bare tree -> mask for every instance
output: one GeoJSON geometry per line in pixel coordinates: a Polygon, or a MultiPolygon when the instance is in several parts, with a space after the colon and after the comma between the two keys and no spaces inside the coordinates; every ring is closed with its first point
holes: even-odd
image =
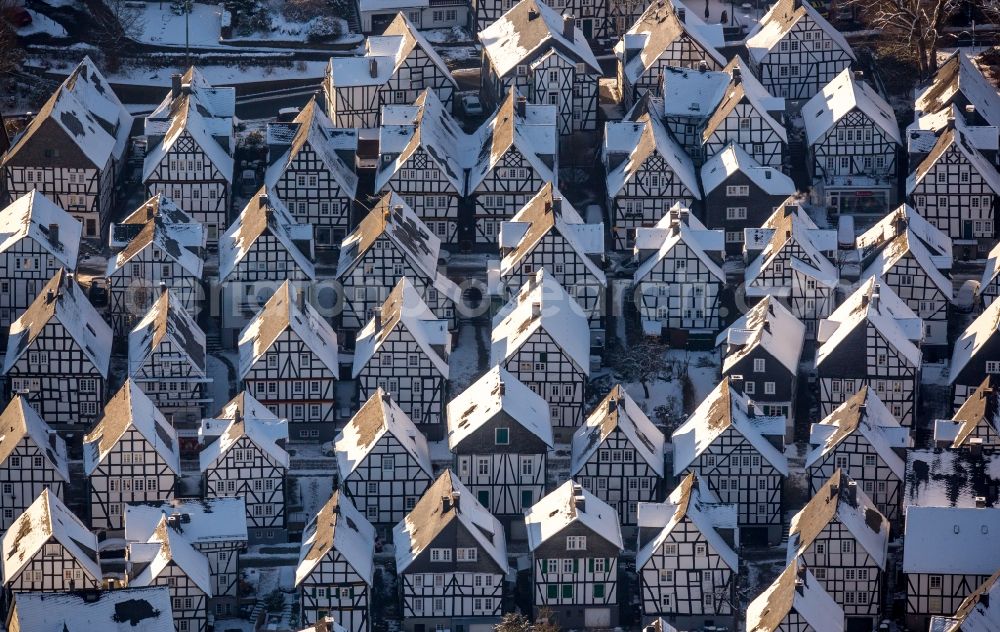
{"type": "Polygon", "coordinates": [[[647,338],[635,344],[630,345],[626,348],[619,345],[613,349],[609,355],[609,364],[623,382],[638,382],[642,385],[646,400],[650,397],[649,386],[650,382],[667,378],[672,374],[672,366],[665,356],[668,346],[656,340],[647,338]]]}
{"type": "Polygon", "coordinates": [[[844,5],[856,8],[862,21],[883,33],[885,39],[890,41],[894,40],[908,47],[915,52],[919,70],[924,76],[937,70],[937,55],[938,41],[944,26],[961,6],[961,0],[844,0],[844,5]]]}
{"type": "Polygon", "coordinates": [[[97,26],[95,35],[98,42],[104,52],[106,60],[110,68],[114,70],[119,67],[122,55],[131,45],[132,41],[138,38],[142,31],[144,24],[144,19],[141,12],[129,6],[128,0],[103,0],[103,10],[96,11],[95,16],[97,26]]]}
{"type": "Polygon", "coordinates": [[[0,0],[0,76],[8,74],[18,70],[23,59],[23,50],[19,43],[15,29],[5,18],[15,6],[14,0],[0,0]]]}

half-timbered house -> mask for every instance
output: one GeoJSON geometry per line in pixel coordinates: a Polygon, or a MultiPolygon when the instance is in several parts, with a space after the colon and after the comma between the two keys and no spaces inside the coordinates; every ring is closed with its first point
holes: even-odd
{"type": "Polygon", "coordinates": [[[870,277],[826,319],[820,322],[817,337],[816,367],[819,386],[820,413],[825,417],[864,386],[872,387],[902,426],[909,428],[913,425],[922,361],[920,347],[923,337],[923,323],[897,294],[877,277],[870,277]]]}
{"type": "Polygon", "coordinates": [[[288,421],[276,417],[262,404],[244,390],[227,403],[214,418],[202,420],[199,437],[208,443],[199,454],[199,462],[205,498],[242,497],[245,503],[248,537],[251,542],[284,541],[286,518],[286,477],[290,459],[283,446],[288,437],[288,421]]]}
{"type": "Polygon", "coordinates": [[[674,205],[654,227],[637,229],[634,250],[638,265],[633,277],[635,296],[643,330],[646,335],[658,336],[662,335],[677,336],[679,341],[686,341],[688,337],[713,339],[720,329],[719,309],[726,276],[720,265],[721,256],[724,249],[722,231],[706,229],[694,216],[689,209],[674,205]]]}
{"type": "Polygon", "coordinates": [[[21,395],[15,395],[0,414],[0,500],[0,532],[5,532],[11,527],[15,520],[45,489],[61,500],[70,481],[65,441],[55,433],[21,395]]]}
{"type": "Polygon", "coordinates": [[[247,548],[248,540],[245,503],[241,497],[223,497],[210,499],[174,500],[162,503],[130,503],[126,507],[124,536],[127,544],[147,542],[165,515],[168,527],[206,557],[208,561],[212,591],[208,601],[208,609],[217,617],[225,618],[233,616],[238,611],[240,572],[240,553],[247,548]]]}
{"type": "Polygon", "coordinates": [[[846,632],[843,610],[811,572],[804,561],[794,558],[786,569],[757,597],[748,606],[746,612],[746,629],[755,632],[846,632]]]}
{"type": "Polygon", "coordinates": [[[297,292],[307,296],[312,293],[312,282],[316,277],[312,226],[297,223],[281,200],[263,186],[254,196],[219,241],[219,278],[221,282],[222,336],[224,341],[237,340],[236,335],[264,305],[285,281],[293,283],[297,292]]]}
{"type": "Polygon", "coordinates": [[[212,380],[208,373],[205,334],[169,290],[164,289],[152,307],[128,335],[128,374],[131,380],[149,396],[156,407],[176,429],[183,428],[194,429],[205,413],[204,407],[212,401],[208,390],[212,380]]]}
{"type": "Polygon", "coordinates": [[[0,190],[5,190],[11,201],[36,189],[82,223],[82,236],[88,239],[98,240],[102,229],[108,220],[116,197],[115,188],[125,161],[133,119],[118,99],[110,85],[89,57],[84,57],[41,108],[26,128],[0,158],[0,190]]]}
{"type": "Polygon", "coordinates": [[[232,155],[235,150],[235,87],[212,87],[203,74],[193,66],[183,75],[173,75],[171,90],[157,108],[146,118],[144,127],[148,143],[141,178],[148,197],[161,192],[168,196],[196,220],[205,226],[208,243],[214,246],[228,219],[235,165],[232,155]]]}
{"type": "Polygon", "coordinates": [[[356,342],[352,375],[358,382],[360,397],[366,400],[374,396],[379,389],[388,392],[405,415],[431,440],[438,440],[444,437],[444,419],[449,371],[448,358],[451,351],[451,337],[447,320],[437,318],[420,296],[408,278],[402,277],[385,301],[365,327],[360,331],[356,342]]]}
{"type": "Polygon", "coordinates": [[[482,93],[487,103],[497,107],[514,87],[532,103],[555,105],[558,110],[557,126],[560,136],[580,131],[597,130],[598,80],[603,72],[574,16],[563,15],[538,0],[521,0],[478,34],[482,49],[482,93]]]}
{"type": "Polygon", "coordinates": [[[637,520],[638,503],[653,501],[659,497],[665,476],[663,433],[657,429],[621,385],[616,385],[598,405],[573,435],[571,445],[570,476],[589,492],[594,494],[614,510],[621,525],[634,526],[637,520]]]}
{"type": "Polygon", "coordinates": [[[736,505],[721,503],[714,493],[692,473],[683,477],[664,502],[644,502],[639,504],[638,526],[639,530],[636,570],[639,575],[643,616],[661,616],[685,629],[719,625],[733,626],[736,611],[736,582],[739,569],[739,534],[736,505]]]}
{"type": "Polygon", "coordinates": [[[205,228],[163,194],[155,194],[120,223],[112,225],[110,241],[114,253],[109,259],[105,275],[108,283],[110,323],[115,336],[126,336],[152,305],[163,288],[169,289],[172,297],[192,318],[197,318],[203,305],[202,281],[204,274],[204,257],[207,244],[205,228]]]}
{"type": "Polygon", "coordinates": [[[38,413],[57,430],[75,433],[98,418],[103,407],[112,345],[112,332],[69,272],[60,268],[37,295],[31,305],[12,323],[8,337],[3,369],[7,395],[21,394],[38,413]]]}
{"type": "Polygon", "coordinates": [[[727,256],[741,255],[744,245],[744,230],[764,225],[768,219],[796,190],[794,182],[777,168],[762,165],[743,149],[742,145],[731,143],[707,160],[700,170],[703,193],[705,226],[724,231],[727,256]]]}
{"type": "Polygon", "coordinates": [[[722,353],[721,376],[731,378],[733,385],[751,397],[766,416],[782,416],[786,418],[786,439],[793,440],[795,404],[798,397],[797,380],[805,335],[805,326],[775,296],[767,296],[717,337],[716,342],[722,353]]]}
{"type": "Polygon", "coordinates": [[[88,477],[91,528],[119,533],[124,529],[125,502],[165,502],[173,499],[176,479],[180,474],[179,446],[175,431],[135,382],[128,380],[106,406],[103,417],[83,439],[84,474],[88,477]]]}
{"type": "Polygon", "coordinates": [[[441,241],[451,245],[459,242],[460,202],[468,193],[468,175],[479,159],[481,147],[475,136],[465,133],[456,119],[449,114],[445,105],[432,89],[423,91],[411,105],[392,106],[384,108],[379,136],[379,161],[374,184],[375,192],[396,192],[403,200],[441,241]]]}
{"type": "Polygon", "coordinates": [[[695,200],[702,199],[694,163],[664,125],[655,102],[647,97],[634,107],[627,121],[606,122],[602,156],[605,173],[613,243],[616,250],[626,250],[634,245],[636,228],[654,225],[663,218],[675,203],[690,209],[695,200]]]}
{"type": "Polygon", "coordinates": [[[139,625],[144,632],[176,632],[171,610],[170,596],[167,587],[125,588],[98,592],[82,591],[55,593],[34,592],[17,594],[7,619],[7,631],[12,632],[81,632],[87,630],[101,630],[107,632],[134,632],[139,625]]]}
{"type": "Polygon", "coordinates": [[[171,608],[177,632],[205,632],[208,627],[208,601],[213,595],[212,577],[207,556],[194,548],[181,531],[182,524],[166,515],[161,515],[148,541],[129,543],[126,550],[126,584],[131,587],[167,586],[170,593],[171,608]]]}
{"type": "Polygon", "coordinates": [[[99,562],[97,538],[57,495],[45,488],[4,534],[2,543],[4,588],[7,595],[25,592],[58,592],[99,588],[103,578],[99,562]]]}
{"type": "Polygon", "coordinates": [[[944,111],[950,111],[955,107],[969,126],[987,126],[1000,127],[1000,97],[991,81],[986,77],[980,69],[973,55],[963,50],[957,50],[949,55],[946,59],[938,64],[937,69],[926,85],[917,95],[914,104],[914,119],[944,111]]]}
{"type": "Polygon", "coordinates": [[[454,457],[454,467],[459,479],[476,497],[478,501],[503,523],[511,539],[524,540],[522,515],[545,494],[548,454],[554,448],[548,403],[501,366],[494,366],[448,404],[448,446],[454,457]]]}
{"type": "Polygon", "coordinates": [[[895,205],[897,162],[903,142],[892,107],[865,81],[849,69],[845,69],[802,106],[801,114],[805,125],[805,139],[809,152],[808,166],[816,190],[814,194],[837,214],[853,214],[876,217],[885,214],[895,205]]]}
{"type": "Polygon", "coordinates": [[[614,51],[617,58],[617,78],[624,106],[629,107],[645,92],[655,92],[659,89],[661,77],[668,67],[693,69],[720,70],[726,65],[725,59],[718,49],[725,45],[722,25],[717,24],[707,25],[695,13],[678,6],[670,0],[656,0],[649,4],[616,45],[614,51]]]}
{"type": "Polygon", "coordinates": [[[471,630],[500,622],[506,577],[509,571],[504,530],[498,520],[476,500],[450,469],[446,469],[407,515],[393,530],[403,629],[407,632],[434,629],[439,625],[471,630]]]}
{"type": "Polygon", "coordinates": [[[615,509],[570,478],[525,512],[524,518],[531,555],[534,616],[551,616],[560,626],[592,628],[611,628],[619,625],[618,590],[619,555],[625,550],[618,515],[615,509]]]}
{"type": "Polygon", "coordinates": [[[919,214],[952,239],[958,253],[964,258],[983,258],[995,244],[997,227],[995,214],[1000,187],[1000,171],[975,145],[961,119],[949,118],[947,124],[926,156],[910,174],[906,182],[905,192],[909,201],[919,214]]]}
{"type": "Polygon", "coordinates": [[[327,113],[337,128],[373,128],[381,124],[381,107],[391,104],[411,104],[424,90],[433,90],[444,105],[450,108],[457,85],[447,65],[405,14],[399,12],[381,36],[370,36],[365,40],[363,55],[349,57],[339,56],[331,57],[323,81],[323,88],[327,113]]]}
{"type": "Polygon", "coordinates": [[[813,447],[806,455],[805,468],[809,476],[809,493],[816,494],[838,471],[858,483],[865,495],[873,501],[877,509],[897,528],[902,524],[901,504],[905,471],[905,452],[914,445],[907,428],[901,427],[871,387],[864,386],[819,423],[811,424],[810,443],[813,447]]]}
{"type": "Polygon", "coordinates": [[[788,561],[800,560],[843,610],[848,629],[874,629],[881,619],[883,598],[886,588],[884,575],[887,570],[890,523],[879,511],[872,500],[839,468],[792,519],[789,534],[787,554],[788,561]]]}
{"type": "Polygon", "coordinates": [[[906,512],[902,568],[906,583],[906,625],[911,629],[925,629],[930,617],[937,615],[949,616],[957,611],[966,597],[970,595],[1000,567],[1000,547],[996,547],[996,534],[1000,532],[1000,509],[967,507],[909,507],[906,512]]]}
{"type": "MultiPolygon", "coordinates": [[[[285,124],[281,131],[292,137],[279,144],[275,142],[269,143],[270,163],[264,175],[264,186],[281,200],[296,222],[312,226],[313,240],[318,248],[335,248],[347,234],[351,225],[351,212],[358,185],[358,178],[354,170],[354,163],[349,165],[339,150],[343,138],[357,140],[352,130],[333,129],[333,124],[318,105],[314,96],[301,110],[291,125],[285,124]]],[[[277,130],[268,128],[269,140],[277,141],[277,130]]]]}
{"type": "Polygon", "coordinates": [[[780,97],[799,100],[811,98],[853,62],[856,58],[849,42],[806,0],[777,0],[746,37],[746,46],[756,74],[769,92],[780,97]]]}
{"type": "Polygon", "coordinates": [[[583,420],[585,391],[590,373],[590,336],[586,317],[582,309],[543,266],[494,317],[491,337],[490,364],[504,369],[548,402],[555,440],[567,441],[583,420]]]}
{"type": "Polygon", "coordinates": [[[539,192],[509,221],[503,223],[500,232],[500,281],[503,287],[504,298],[511,298],[543,266],[577,302],[587,315],[592,328],[600,329],[604,325],[607,282],[602,266],[604,255],[604,223],[587,224],[556,188],[546,183],[539,192]]]}
{"type": "Polygon", "coordinates": [[[335,382],[339,377],[338,343],[336,334],[330,325],[304,297],[292,287],[290,281],[285,281],[240,334],[238,377],[245,389],[275,415],[289,420],[289,435],[292,440],[318,439],[327,440],[332,439],[335,417],[335,382]]]}
{"type": "Polygon", "coordinates": [[[300,622],[318,625],[327,617],[349,632],[367,632],[371,625],[371,603],[376,532],[347,496],[335,490],[331,497],[307,524],[304,530],[298,565],[295,570],[295,585],[299,592],[301,605],[300,622]]]}
{"type": "Polygon", "coordinates": [[[954,343],[950,367],[949,382],[953,390],[954,406],[960,406],[977,389],[984,379],[993,376],[1000,376],[1000,301],[994,301],[962,332],[954,343]]]}
{"type": "Polygon", "coordinates": [[[725,377],[684,423],[672,435],[674,450],[674,476],[693,473],[717,495],[722,503],[737,505],[740,537],[746,544],[775,543],[780,539],[783,519],[782,482],[789,470],[783,452],[785,425],[783,417],[763,417],[748,397],[733,387],[731,378],[725,377]]]}
{"type": "Polygon", "coordinates": [[[1000,627],[1000,609],[997,605],[997,600],[1000,596],[1000,570],[989,578],[964,600],[954,615],[942,617],[935,616],[930,619],[930,631],[935,632],[975,632],[979,630],[986,631],[1000,627]]]}
{"type": "Polygon", "coordinates": [[[856,240],[863,270],[860,278],[879,276],[924,322],[924,346],[941,351],[947,346],[948,308],[953,298],[953,284],[949,273],[952,263],[952,240],[922,217],[909,205],[904,204],[875,224],[856,240]]]}
{"type": "Polygon", "coordinates": [[[934,420],[934,444],[939,447],[964,448],[974,449],[978,445],[989,450],[1000,448],[1000,377],[989,375],[983,381],[965,400],[950,420],[934,420]]]}
{"type": "Polygon", "coordinates": [[[449,329],[457,329],[457,314],[456,305],[461,299],[461,293],[457,285],[438,269],[441,241],[430,229],[396,193],[385,193],[341,245],[336,275],[342,289],[343,304],[340,316],[340,329],[343,339],[348,340],[374,316],[401,278],[405,277],[437,316],[448,321],[449,329]]]}
{"type": "Polygon", "coordinates": [[[977,291],[977,296],[985,308],[1000,297],[1000,240],[997,244],[991,251],[985,263],[983,275],[980,281],[980,285],[977,291]]]}
{"type": "Polygon", "coordinates": [[[18,316],[29,307],[52,276],[61,268],[76,270],[82,229],[80,223],[37,190],[33,190],[16,199],[0,211],[0,295],[0,330],[5,331],[18,316]]]}
{"type": "Polygon", "coordinates": [[[830,315],[835,305],[835,290],[839,280],[839,272],[831,260],[836,252],[836,231],[818,228],[801,207],[789,200],[779,207],[760,228],[748,228],[744,230],[744,254],[747,264],[744,273],[745,294],[751,300],[773,295],[783,298],[792,313],[805,324],[807,338],[815,338],[820,320],[830,315]]]}
{"type": "Polygon", "coordinates": [[[368,521],[388,535],[388,528],[403,519],[434,480],[427,440],[416,426],[385,391],[377,389],[337,436],[334,443],[340,488],[364,514],[368,521]]]}
{"type": "Polygon", "coordinates": [[[469,28],[472,23],[472,11],[469,3],[458,0],[440,0],[432,4],[424,0],[395,0],[391,2],[384,2],[380,0],[362,0],[357,4],[361,28],[361,32],[365,34],[381,32],[399,13],[404,13],[417,29],[448,29],[452,27],[469,28]]]}

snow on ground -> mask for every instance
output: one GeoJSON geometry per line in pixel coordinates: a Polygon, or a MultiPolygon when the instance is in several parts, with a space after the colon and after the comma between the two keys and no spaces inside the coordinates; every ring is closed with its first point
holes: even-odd
{"type": "Polygon", "coordinates": [[[666,355],[670,359],[688,363],[688,372],[693,384],[696,403],[700,403],[718,384],[720,380],[720,368],[718,354],[713,351],[688,351],[680,349],[670,349],[666,355]]]}
{"type": "Polygon", "coordinates": [[[662,405],[666,405],[679,414],[682,410],[683,404],[682,387],[679,379],[673,379],[669,381],[655,381],[648,384],[650,396],[647,400],[645,396],[643,386],[636,382],[625,384],[625,390],[636,402],[643,411],[652,419],[655,408],[662,405]]]}
{"type": "Polygon", "coordinates": [[[298,477],[297,481],[302,507],[302,512],[307,516],[313,516],[317,514],[322,507],[330,498],[333,492],[333,480],[332,476],[306,476],[298,477]]]}
{"type": "Polygon", "coordinates": [[[455,26],[456,27],[421,30],[421,33],[427,41],[433,44],[446,43],[469,42],[475,41],[475,39],[469,31],[463,27],[455,26]]]}
{"type": "Polygon", "coordinates": [[[923,362],[921,370],[921,382],[924,384],[931,384],[945,386],[949,384],[949,362],[945,361],[935,363],[923,362]]]}
{"type": "Polygon", "coordinates": [[[137,10],[141,15],[141,30],[135,37],[139,42],[164,46],[184,46],[187,40],[192,46],[203,47],[220,47],[221,4],[192,4],[192,11],[188,16],[173,14],[170,3],[152,2],[143,4],[143,8],[137,10]]]}
{"type": "Polygon", "coordinates": [[[474,59],[479,59],[480,55],[479,47],[474,45],[467,46],[452,46],[440,47],[435,49],[446,63],[455,64],[474,59]]]}
{"type": "Polygon", "coordinates": [[[208,375],[213,381],[207,386],[207,390],[213,399],[213,405],[211,411],[219,411],[229,401],[231,397],[229,389],[229,369],[225,362],[214,356],[210,355],[207,358],[207,371],[208,375]]]}
{"type": "Polygon", "coordinates": [[[457,338],[457,342],[449,357],[449,368],[450,390],[457,394],[462,392],[481,374],[480,350],[476,326],[470,323],[462,323],[460,327],[457,338]]]}
{"type": "Polygon", "coordinates": [[[36,34],[43,33],[56,37],[65,37],[69,34],[62,25],[48,17],[30,9],[26,9],[32,18],[32,24],[17,29],[17,34],[22,37],[36,34]]]}
{"type": "MultiPolygon", "coordinates": [[[[326,68],[327,61],[301,61],[292,66],[284,67],[249,65],[245,66],[199,65],[199,70],[212,85],[233,85],[273,80],[304,79],[322,79],[326,68]]],[[[106,75],[112,84],[144,85],[169,87],[171,83],[171,75],[177,70],[172,67],[158,69],[138,68],[128,69],[122,72],[106,75]]]]}
{"type": "MultiPolygon", "coordinates": [[[[301,22],[292,21],[283,16],[279,9],[274,9],[271,14],[271,21],[272,31],[258,31],[245,36],[233,34],[229,41],[270,41],[293,42],[307,42],[313,21],[301,22]]],[[[340,37],[335,41],[351,41],[355,39],[362,39],[357,35],[350,32],[346,20],[339,18],[330,18],[339,24],[339,32],[346,34],[340,37]]]]}

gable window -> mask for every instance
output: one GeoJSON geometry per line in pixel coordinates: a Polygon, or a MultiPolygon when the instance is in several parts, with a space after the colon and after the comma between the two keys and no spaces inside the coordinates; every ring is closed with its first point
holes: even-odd
{"type": "Polygon", "coordinates": [[[586,536],[566,536],[566,550],[586,550],[586,536]]]}
{"type": "Polygon", "coordinates": [[[395,468],[395,461],[393,456],[384,455],[381,459],[381,470],[384,472],[393,472],[395,468]]]}
{"type": "Polygon", "coordinates": [[[432,562],[451,562],[452,558],[452,550],[445,548],[432,548],[430,552],[430,558],[432,562]]]}
{"type": "Polygon", "coordinates": [[[498,445],[509,445],[510,439],[509,428],[495,428],[495,443],[498,445]]]}
{"type": "Polygon", "coordinates": [[[765,358],[754,358],[753,369],[755,373],[760,373],[765,372],[765,358]]]}

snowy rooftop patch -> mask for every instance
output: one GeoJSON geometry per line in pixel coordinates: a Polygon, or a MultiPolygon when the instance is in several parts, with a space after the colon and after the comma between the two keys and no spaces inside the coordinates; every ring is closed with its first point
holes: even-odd
{"type": "Polygon", "coordinates": [[[965,330],[954,343],[950,372],[949,383],[954,384],[970,361],[979,354],[987,347],[987,343],[1000,337],[1000,300],[994,300],[965,330]]]}
{"type": "Polygon", "coordinates": [[[801,115],[805,124],[807,144],[812,145],[818,141],[845,116],[855,110],[860,111],[882,130],[885,135],[899,145],[903,144],[894,112],[887,102],[866,82],[855,77],[854,71],[846,68],[803,105],[801,115]]]}
{"type": "Polygon", "coordinates": [[[201,278],[204,264],[202,257],[207,244],[207,235],[204,225],[196,221],[162,193],[158,193],[145,202],[122,222],[112,228],[112,247],[123,241],[125,246],[108,261],[107,275],[111,276],[124,269],[129,261],[150,246],[157,247],[164,256],[175,261],[187,272],[194,277],[201,278]]]}
{"type": "Polygon", "coordinates": [[[752,59],[759,63],[785,38],[801,19],[805,18],[814,23],[841,49],[854,59],[855,54],[843,35],[824,18],[809,3],[798,0],[780,0],[772,5],[770,9],[748,34],[745,44],[752,59]]]}
{"type": "Polygon", "coordinates": [[[341,482],[350,476],[379,445],[384,437],[392,437],[428,475],[432,476],[432,468],[426,438],[413,422],[391,397],[388,393],[379,388],[351,419],[335,439],[335,448],[341,482]]]}
{"type": "Polygon", "coordinates": [[[795,558],[774,582],[749,604],[747,611],[746,628],[748,632],[776,632],[787,629],[786,617],[794,611],[805,623],[808,628],[815,632],[845,632],[843,610],[809,571],[803,561],[795,558]]]}
{"type": "Polygon", "coordinates": [[[738,172],[742,173],[767,194],[786,197],[795,194],[796,188],[790,177],[775,168],[762,166],[738,144],[732,143],[724,149],[709,159],[701,168],[702,184],[706,195],[713,191],[730,177],[738,172]]]}
{"type": "Polygon", "coordinates": [[[135,632],[140,629],[144,632],[175,632],[169,587],[164,585],[143,588],[131,587],[101,592],[96,597],[78,592],[53,593],[49,592],[18,593],[16,607],[18,623],[22,629],[38,632],[84,632],[95,630],[106,632],[135,632]]]}
{"type": "Polygon", "coordinates": [[[664,476],[664,446],[665,440],[663,434],[648,418],[621,385],[616,385],[611,391],[595,408],[584,423],[573,435],[572,446],[571,476],[577,474],[586,464],[604,441],[618,429],[623,433],[638,455],[659,476],[664,476]]]}
{"type": "Polygon", "coordinates": [[[693,161],[669,132],[655,111],[639,113],[634,109],[637,114],[633,120],[606,122],[603,157],[607,170],[607,189],[610,196],[616,196],[627,183],[633,179],[643,166],[648,158],[655,153],[662,157],[676,176],[696,200],[702,198],[693,161]]]}
{"type": "Polygon", "coordinates": [[[939,507],[914,507],[907,507],[904,534],[905,543],[902,568],[904,573],[991,575],[1000,567],[1000,547],[996,546],[997,535],[1000,531],[1000,509],[991,508],[939,507]]]}
{"type": "Polygon", "coordinates": [[[295,573],[296,586],[300,585],[312,572],[324,557],[332,551],[341,554],[366,584],[372,584],[374,565],[375,529],[355,507],[351,500],[339,491],[335,491],[329,500],[307,524],[304,530],[299,560],[295,573]]]}
{"type": "Polygon", "coordinates": [[[947,60],[939,65],[929,85],[916,98],[915,107],[918,112],[928,114],[951,109],[950,106],[961,103],[961,99],[956,100],[956,96],[961,95],[975,108],[977,114],[983,117],[989,125],[1000,126],[1000,95],[990,81],[986,78],[968,53],[960,50],[951,54],[947,60]]]}
{"type": "Polygon", "coordinates": [[[72,270],[76,269],[82,228],[81,223],[41,193],[34,189],[18,198],[0,212],[0,252],[5,252],[19,243],[28,236],[66,268],[72,270]]]}
{"type": "Polygon", "coordinates": [[[199,454],[200,468],[203,473],[221,459],[238,440],[245,437],[271,458],[277,464],[285,468],[289,466],[289,455],[279,443],[288,440],[288,420],[279,419],[247,391],[242,391],[225,405],[216,418],[203,420],[199,435],[210,439],[217,434],[218,438],[210,443],[199,454]]]}
{"type": "Polygon", "coordinates": [[[0,464],[6,463],[7,459],[22,440],[29,440],[48,461],[50,466],[64,482],[70,482],[68,467],[65,440],[51,429],[32,407],[28,405],[27,399],[16,393],[0,415],[0,464]]]}
{"type": "Polygon", "coordinates": [[[127,542],[147,542],[163,517],[179,516],[179,524],[177,530],[191,545],[221,543],[236,545],[241,542],[245,544],[248,540],[245,502],[243,497],[219,497],[221,498],[176,500],[160,503],[128,503],[125,508],[125,538],[127,542]]]}
{"type": "Polygon", "coordinates": [[[941,159],[953,146],[985,181],[995,194],[1000,194],[1000,173],[997,169],[974,145],[969,139],[962,118],[954,120],[954,127],[950,127],[941,133],[933,147],[927,155],[908,176],[906,184],[906,195],[912,194],[918,184],[923,181],[941,159]]]}
{"type": "Polygon", "coordinates": [[[569,526],[578,523],[620,550],[624,549],[618,514],[616,510],[572,480],[567,480],[552,492],[542,498],[525,513],[524,518],[526,525],[529,550],[534,550],[569,526]]]}
{"type": "MultiPolygon", "coordinates": [[[[149,181],[154,172],[171,153],[178,140],[185,136],[193,140],[216,169],[220,177],[230,183],[233,175],[234,161],[228,151],[216,140],[214,132],[220,126],[219,121],[212,121],[210,113],[203,114],[204,108],[198,108],[199,104],[191,94],[183,94],[171,106],[171,117],[164,138],[148,151],[144,159],[142,182],[149,181]]],[[[231,118],[223,122],[231,127],[231,118]]]]}
{"type": "Polygon", "coordinates": [[[230,277],[261,237],[269,234],[274,236],[289,253],[302,274],[309,278],[315,278],[315,268],[312,258],[312,233],[311,226],[297,223],[283,202],[265,186],[256,193],[219,241],[219,277],[224,281],[230,277]],[[303,252],[304,246],[309,252],[303,252]]]}
{"type": "Polygon", "coordinates": [[[706,229],[694,219],[690,210],[675,205],[657,224],[654,228],[637,228],[636,233],[636,255],[646,250],[656,250],[642,261],[634,274],[634,283],[642,282],[660,261],[671,256],[674,248],[679,245],[685,245],[720,282],[726,283],[726,274],[709,253],[719,253],[724,249],[723,231],[706,229]]]}
{"type": "Polygon", "coordinates": [[[149,310],[128,335],[128,347],[129,375],[134,376],[141,371],[143,366],[164,342],[169,342],[174,353],[183,353],[189,361],[192,372],[191,377],[206,377],[206,339],[204,333],[184,307],[165,289],[149,310]]]}
{"type": "Polygon", "coordinates": [[[151,586],[159,583],[160,574],[173,562],[190,580],[210,598],[214,594],[208,560],[206,555],[196,550],[184,535],[167,524],[167,515],[162,515],[153,532],[145,543],[134,543],[130,544],[132,562],[149,562],[136,576],[129,578],[129,585],[134,586],[151,586]]]}
{"type": "Polygon", "coordinates": [[[757,348],[761,348],[775,358],[792,374],[797,374],[805,335],[805,325],[800,321],[779,301],[769,296],[762,300],[717,337],[715,345],[726,345],[726,351],[722,369],[724,373],[728,373],[734,364],[745,357],[757,348]]]}
{"type": "Polygon", "coordinates": [[[461,394],[450,401],[447,408],[448,422],[448,446],[453,449],[500,413],[506,413],[510,418],[541,439],[550,449],[553,445],[549,406],[545,400],[500,366],[494,366],[461,394]]]}
{"type": "Polygon", "coordinates": [[[936,448],[910,450],[907,457],[902,503],[905,508],[920,507],[958,507],[975,508],[980,499],[988,505],[994,505],[996,498],[994,490],[1000,482],[1000,454],[986,453],[975,454],[969,449],[947,449],[936,448]]]}

